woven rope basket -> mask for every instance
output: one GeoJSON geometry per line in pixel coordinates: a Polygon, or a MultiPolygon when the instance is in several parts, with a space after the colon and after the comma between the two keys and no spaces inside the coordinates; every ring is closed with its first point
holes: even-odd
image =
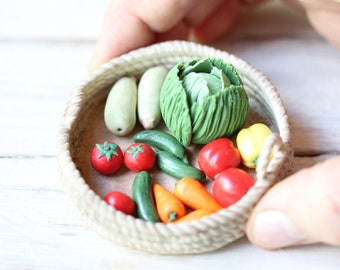
{"type": "MultiPolygon", "coordinates": [[[[158,44],[136,50],[115,59],[103,66],[85,82],[73,92],[68,101],[57,138],[58,161],[64,190],[88,225],[103,236],[122,246],[154,253],[167,254],[191,254],[212,251],[231,243],[244,235],[245,223],[254,206],[269,188],[275,183],[290,173],[293,155],[289,123],[285,108],[276,89],[264,75],[242,60],[230,54],[210,47],[182,41],[172,41],[158,44]],[[187,61],[195,57],[217,57],[233,64],[239,73],[249,97],[251,107],[247,125],[257,122],[266,123],[274,132],[266,141],[264,149],[259,158],[257,169],[253,173],[256,180],[255,184],[244,197],[235,204],[200,220],[185,223],[169,224],[147,222],[124,214],[107,205],[102,198],[108,192],[116,188],[131,195],[131,187],[134,175],[123,169],[114,177],[100,176],[91,168],[89,160],[91,150],[96,142],[104,140],[113,140],[119,144],[122,149],[132,142],[131,138],[118,138],[109,133],[105,126],[103,118],[103,110],[108,92],[117,79],[125,75],[140,77],[142,73],[152,66],[163,65],[169,69],[181,61],[187,61]],[[269,161],[269,155],[275,149],[273,158],[269,161]]],[[[151,176],[169,188],[176,182],[156,172],[151,176]]]]}

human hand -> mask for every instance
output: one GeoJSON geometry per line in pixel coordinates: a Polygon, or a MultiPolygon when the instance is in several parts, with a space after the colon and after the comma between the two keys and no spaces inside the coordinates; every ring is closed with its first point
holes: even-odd
{"type": "MultiPolygon", "coordinates": [[[[192,38],[198,41],[211,41],[221,36],[230,29],[241,13],[244,8],[250,5],[254,5],[264,0],[216,0],[204,1],[190,0],[182,1],[166,0],[162,1],[152,0],[112,0],[104,17],[101,32],[95,49],[87,70],[90,72],[111,59],[131,50],[157,42],[174,39],[185,40],[192,38]]],[[[319,33],[336,45],[340,47],[340,32],[338,28],[340,24],[340,0],[294,0],[301,3],[304,8],[312,24],[319,33]]]]}
{"type": "Polygon", "coordinates": [[[302,170],[282,181],[269,190],[257,205],[252,213],[248,222],[246,231],[249,239],[254,244],[265,249],[277,249],[289,246],[301,245],[320,242],[332,245],[340,245],[340,156],[336,157],[307,169],[302,170]]]}
{"type": "MultiPolygon", "coordinates": [[[[244,5],[248,5],[246,0],[213,0],[205,1],[189,0],[183,1],[165,0],[161,1],[155,0],[112,0],[104,17],[101,32],[91,60],[88,68],[90,72],[111,59],[129,51],[161,41],[178,39],[179,40],[186,40],[192,38],[198,41],[208,41],[213,40],[219,37],[229,30],[239,15],[244,5]]],[[[262,1],[260,0],[251,0],[252,3],[262,1]]]]}
{"type": "MultiPolygon", "coordinates": [[[[104,18],[101,34],[89,65],[89,73],[111,59],[131,50],[157,42],[175,39],[187,40],[191,37],[199,41],[207,41],[215,39],[221,36],[230,29],[241,13],[245,2],[258,2],[262,0],[214,0],[206,1],[190,0],[182,1],[166,0],[162,1],[152,0],[112,0],[104,18]]],[[[266,194],[256,207],[249,220],[247,227],[247,235],[254,244],[267,249],[274,249],[287,246],[317,242],[340,245],[340,172],[335,170],[340,164],[340,156],[309,169],[302,170],[276,185],[266,194]]],[[[311,22],[318,31],[332,42],[340,47],[340,32],[338,28],[340,24],[340,0],[297,0],[304,6],[311,22]]]]}

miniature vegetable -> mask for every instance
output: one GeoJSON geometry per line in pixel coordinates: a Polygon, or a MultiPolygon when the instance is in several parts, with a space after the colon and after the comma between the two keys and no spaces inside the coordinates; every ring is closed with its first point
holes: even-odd
{"type": "Polygon", "coordinates": [[[137,172],[144,171],[150,171],[153,167],[156,161],[156,156],[152,148],[148,145],[144,143],[133,143],[127,148],[124,154],[124,163],[127,168],[131,170],[137,172]]]}
{"type": "Polygon", "coordinates": [[[166,68],[162,66],[155,66],[145,71],[142,76],[139,82],[138,86],[137,109],[139,121],[142,126],[146,129],[151,129],[157,126],[161,119],[161,115],[159,103],[160,93],[163,82],[168,72],[166,68]]]}
{"type": "Polygon", "coordinates": [[[175,221],[185,215],[186,211],[184,204],[169,191],[165,188],[159,184],[155,183],[154,185],[153,183],[153,191],[158,215],[162,222],[166,223],[175,221]]]}
{"type": "Polygon", "coordinates": [[[175,223],[184,222],[188,222],[193,220],[197,220],[201,218],[209,215],[215,212],[212,211],[207,209],[201,208],[203,209],[198,209],[191,212],[182,217],[174,222],[175,223]]]}
{"type": "Polygon", "coordinates": [[[127,195],[121,192],[117,191],[113,191],[109,193],[104,197],[105,202],[110,205],[114,207],[115,209],[120,211],[128,215],[134,215],[135,211],[135,204],[133,200],[127,195]]]}
{"type": "Polygon", "coordinates": [[[186,163],[188,163],[186,152],[186,148],[173,136],[170,134],[160,130],[145,130],[135,133],[132,139],[136,142],[140,142],[147,143],[147,144],[160,150],[163,150],[167,152],[171,153],[181,160],[186,163]]]}
{"type": "Polygon", "coordinates": [[[136,79],[132,77],[123,77],[115,83],[110,91],[106,101],[104,112],[104,117],[105,123],[108,129],[114,134],[118,136],[123,136],[128,134],[134,129],[136,122],[137,96],[137,86],[136,79]]]}
{"type": "Polygon", "coordinates": [[[205,145],[200,151],[198,157],[198,164],[201,170],[209,177],[213,179],[216,174],[226,169],[232,167],[236,167],[240,165],[241,159],[240,153],[231,140],[226,138],[219,138],[205,145]]]}
{"type": "Polygon", "coordinates": [[[254,184],[254,179],[246,172],[238,168],[229,168],[219,173],[215,176],[215,180],[213,184],[212,190],[213,196],[220,205],[224,207],[227,207],[241,199],[248,191],[254,184]]]}
{"type": "Polygon", "coordinates": [[[158,217],[153,195],[152,188],[152,180],[150,174],[146,171],[142,171],[137,174],[133,182],[132,189],[132,197],[135,202],[137,210],[137,217],[147,221],[156,222],[160,221],[158,217]]]}
{"type": "Polygon", "coordinates": [[[177,179],[180,179],[184,177],[188,176],[195,179],[198,181],[204,182],[205,180],[205,175],[202,171],[191,165],[182,161],[172,154],[165,151],[157,151],[156,156],[156,162],[159,168],[165,173],[177,179]]]}
{"type": "Polygon", "coordinates": [[[95,170],[104,175],[108,175],[113,173],[117,171],[121,166],[123,162],[123,154],[119,146],[113,142],[106,141],[95,145],[92,150],[90,160],[92,165],[95,170]]]}
{"type": "Polygon", "coordinates": [[[237,146],[240,152],[242,159],[242,163],[246,166],[250,168],[255,168],[257,164],[258,157],[263,147],[265,141],[268,136],[272,133],[268,126],[262,123],[258,123],[250,126],[250,127],[242,129],[238,134],[236,140],[237,146]]]}
{"type": "Polygon", "coordinates": [[[243,87],[243,84],[235,68],[231,64],[223,62],[223,60],[215,58],[206,58],[202,59],[194,59],[186,63],[179,63],[169,71],[162,88],[160,98],[160,107],[163,118],[166,125],[174,135],[185,147],[192,143],[197,144],[205,144],[219,137],[227,137],[240,130],[243,126],[247,118],[249,110],[249,106],[248,97],[243,87]]]}
{"type": "Polygon", "coordinates": [[[223,208],[218,204],[218,203],[201,183],[195,179],[190,177],[184,177],[176,183],[174,190],[175,196],[180,199],[183,203],[193,209],[201,209],[203,208],[215,212],[223,208]]]}

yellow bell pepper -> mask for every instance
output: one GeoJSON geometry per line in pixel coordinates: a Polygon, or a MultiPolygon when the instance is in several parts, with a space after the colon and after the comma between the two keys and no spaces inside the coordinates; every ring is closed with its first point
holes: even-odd
{"type": "Polygon", "coordinates": [[[256,123],[247,128],[242,129],[237,135],[236,140],[237,147],[241,155],[242,159],[242,163],[249,168],[255,168],[257,164],[257,160],[260,153],[263,147],[266,138],[272,133],[268,126],[264,124],[260,123],[256,123]]]}

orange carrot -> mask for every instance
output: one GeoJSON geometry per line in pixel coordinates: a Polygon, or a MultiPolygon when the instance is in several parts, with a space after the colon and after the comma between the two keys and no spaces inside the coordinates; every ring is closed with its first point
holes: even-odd
{"type": "Polygon", "coordinates": [[[197,220],[201,218],[209,215],[213,213],[211,210],[206,209],[202,208],[203,209],[198,209],[191,212],[182,217],[174,222],[175,223],[183,222],[187,222],[193,220],[197,220]]]}
{"type": "Polygon", "coordinates": [[[153,191],[158,215],[162,222],[166,223],[171,222],[172,222],[185,215],[186,211],[184,204],[169,191],[165,188],[159,184],[155,183],[153,185],[153,191]]]}
{"type": "Polygon", "coordinates": [[[202,208],[210,210],[214,212],[223,209],[207,190],[200,182],[193,178],[188,177],[184,177],[176,183],[174,191],[175,196],[185,204],[193,209],[202,209],[202,208]]]}

